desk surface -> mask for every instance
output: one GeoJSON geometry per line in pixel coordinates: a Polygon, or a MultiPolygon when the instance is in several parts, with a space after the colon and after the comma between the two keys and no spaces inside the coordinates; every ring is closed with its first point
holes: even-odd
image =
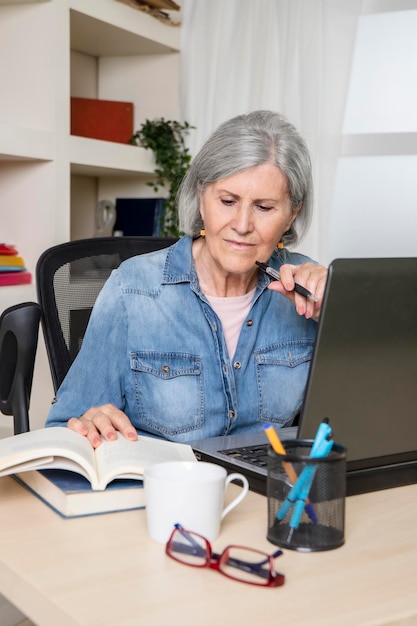
{"type": "MultiPolygon", "coordinates": [[[[394,625],[409,626],[417,623],[417,485],[355,496],[347,499],[345,546],[335,550],[318,553],[300,553],[287,550],[275,563],[286,576],[286,585],[280,588],[257,588],[231,581],[211,570],[197,570],[178,564],[165,556],[163,547],[147,538],[144,510],[67,520],[60,517],[11,478],[0,478],[0,592],[39,626],[123,626],[179,624],[183,626],[211,626],[215,623],[247,625],[275,623],[281,626],[359,626],[394,625]]],[[[230,543],[240,543],[269,551],[275,547],[266,540],[266,497],[250,492],[247,498],[225,518],[220,536],[213,546],[218,550],[230,543]]]]}

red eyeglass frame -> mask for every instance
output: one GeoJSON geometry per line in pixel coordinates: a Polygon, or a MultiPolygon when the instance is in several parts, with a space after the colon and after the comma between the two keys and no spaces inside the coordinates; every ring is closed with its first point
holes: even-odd
{"type": "Polygon", "coordinates": [[[270,555],[262,551],[238,545],[229,545],[220,553],[213,552],[211,544],[204,536],[194,532],[183,528],[178,524],[173,530],[166,544],[165,551],[168,556],[179,563],[193,567],[202,568],[209,568],[217,571],[221,574],[233,580],[255,586],[268,587],[276,587],[284,585],[285,581],[285,576],[274,569],[274,559],[281,555],[283,551],[279,550],[270,555]],[[221,569],[223,564],[227,563],[229,559],[228,552],[233,549],[240,549],[261,555],[265,559],[259,563],[265,564],[269,562],[269,575],[265,582],[255,582],[232,576],[221,569]],[[205,561],[201,563],[197,563],[187,562],[175,556],[175,551],[171,550],[173,539],[178,532],[184,535],[189,535],[192,537],[197,537],[205,543],[205,561]]]}

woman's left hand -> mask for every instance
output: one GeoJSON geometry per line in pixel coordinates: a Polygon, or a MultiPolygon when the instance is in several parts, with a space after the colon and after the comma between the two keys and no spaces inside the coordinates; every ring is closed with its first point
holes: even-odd
{"type": "Polygon", "coordinates": [[[309,262],[301,265],[282,264],[279,271],[281,280],[271,282],[268,288],[281,294],[293,302],[299,315],[304,315],[307,319],[311,318],[318,322],[320,314],[321,308],[327,277],[328,271],[326,267],[309,262]],[[294,291],[294,285],[296,282],[306,288],[317,298],[317,302],[307,299],[294,291]]]}

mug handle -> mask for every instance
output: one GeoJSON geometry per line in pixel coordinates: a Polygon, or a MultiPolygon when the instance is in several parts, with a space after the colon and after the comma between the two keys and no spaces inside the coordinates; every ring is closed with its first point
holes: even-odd
{"type": "Polygon", "coordinates": [[[247,478],[243,475],[239,473],[232,473],[227,476],[225,482],[225,491],[232,480],[239,480],[242,484],[242,490],[224,509],[221,516],[221,520],[236,506],[242,501],[247,494],[249,489],[249,484],[247,478]]]}

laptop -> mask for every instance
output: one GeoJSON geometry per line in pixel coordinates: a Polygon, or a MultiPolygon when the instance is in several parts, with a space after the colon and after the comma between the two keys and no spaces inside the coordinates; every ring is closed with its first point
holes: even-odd
{"type": "MultiPolygon", "coordinates": [[[[347,447],[347,495],[388,488],[417,482],[417,258],[369,258],[341,259],[331,262],[306,388],[304,403],[297,427],[283,428],[277,431],[281,439],[313,439],[321,421],[328,417],[335,441],[347,447]]],[[[191,444],[198,459],[222,464],[228,471],[239,471],[246,475],[253,490],[265,494],[266,486],[268,442],[260,424],[261,432],[226,436],[197,441],[191,444]]]]}

